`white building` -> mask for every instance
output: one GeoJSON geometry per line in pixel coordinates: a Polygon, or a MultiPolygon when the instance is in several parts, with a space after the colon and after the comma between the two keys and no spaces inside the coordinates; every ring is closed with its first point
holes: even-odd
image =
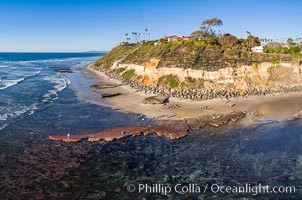
{"type": "Polygon", "coordinates": [[[165,39],[169,42],[179,40],[188,40],[192,38],[192,36],[186,36],[180,35],[182,36],[171,35],[173,36],[165,36],[164,39],[165,39]]]}
{"type": "Polygon", "coordinates": [[[264,46],[255,46],[250,49],[254,52],[263,52],[264,50],[264,46]]]}

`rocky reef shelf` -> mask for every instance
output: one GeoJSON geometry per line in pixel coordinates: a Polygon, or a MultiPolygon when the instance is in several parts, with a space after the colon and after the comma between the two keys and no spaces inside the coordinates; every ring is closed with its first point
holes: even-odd
{"type": "Polygon", "coordinates": [[[155,122],[155,125],[143,126],[126,126],[108,129],[100,132],[91,134],[59,135],[49,135],[48,138],[54,141],[73,142],[77,142],[86,139],[90,142],[96,142],[102,140],[109,142],[110,141],[117,140],[129,137],[133,137],[137,136],[142,135],[146,136],[150,134],[154,134],[160,137],[166,137],[172,140],[176,140],[182,138],[186,136],[189,130],[198,130],[207,126],[214,127],[218,127],[227,124],[231,121],[236,122],[245,117],[247,113],[240,111],[234,111],[236,112],[228,113],[223,115],[202,117],[198,118],[181,120],[159,120],[155,122]]]}

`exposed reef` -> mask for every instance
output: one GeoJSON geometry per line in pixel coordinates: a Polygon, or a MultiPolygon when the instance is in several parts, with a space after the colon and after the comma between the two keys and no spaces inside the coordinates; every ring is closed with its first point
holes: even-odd
{"type": "Polygon", "coordinates": [[[161,137],[166,137],[172,140],[183,138],[187,135],[188,130],[198,130],[207,126],[218,127],[227,124],[231,121],[234,122],[238,121],[246,116],[246,113],[241,111],[236,111],[234,112],[217,116],[209,116],[191,119],[179,120],[159,120],[155,122],[155,125],[145,126],[127,126],[115,128],[108,129],[97,133],[92,134],[60,135],[48,135],[49,139],[56,141],[72,142],[76,142],[81,140],[86,139],[90,142],[96,142],[102,140],[109,142],[115,140],[142,135],[146,136],[150,134],[154,134],[161,137]]]}

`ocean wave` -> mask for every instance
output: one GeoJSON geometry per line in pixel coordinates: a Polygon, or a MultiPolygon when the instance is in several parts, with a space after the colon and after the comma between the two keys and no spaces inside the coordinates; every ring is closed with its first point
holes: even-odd
{"type": "Polygon", "coordinates": [[[5,124],[1,126],[0,125],[0,130],[2,130],[8,126],[10,124],[5,124]]]}
{"type": "Polygon", "coordinates": [[[23,114],[29,111],[37,109],[37,105],[36,103],[31,106],[14,105],[14,106],[7,107],[3,109],[0,110],[2,114],[0,114],[0,119],[1,121],[5,121],[10,118],[14,118],[23,114]]]}
{"type": "Polygon", "coordinates": [[[30,106],[15,105],[10,107],[5,107],[5,108],[0,110],[0,130],[2,130],[12,123],[18,118],[21,117],[21,118],[27,116],[34,114],[38,109],[38,105],[39,104],[35,103],[30,106]],[[4,124],[1,124],[1,121],[4,121],[4,124]]]}
{"type": "Polygon", "coordinates": [[[71,84],[71,81],[67,78],[63,76],[60,74],[51,77],[47,76],[42,79],[49,81],[54,84],[53,88],[49,90],[48,91],[43,97],[44,98],[42,101],[43,103],[47,103],[52,102],[58,99],[58,94],[63,90],[69,85],[71,84]]]}
{"type": "Polygon", "coordinates": [[[8,73],[17,69],[17,67],[11,66],[5,66],[7,67],[3,67],[1,68],[0,66],[0,69],[1,73],[8,73]]]}
{"type": "Polygon", "coordinates": [[[55,63],[66,62],[77,61],[84,62],[82,61],[92,62],[100,58],[102,56],[89,56],[87,57],[77,57],[65,58],[61,58],[43,59],[35,60],[17,61],[7,61],[1,62],[2,64],[13,65],[24,65],[35,64],[52,63],[57,62],[55,63]]]}
{"type": "Polygon", "coordinates": [[[21,76],[30,77],[38,75],[41,73],[42,69],[35,69],[31,71],[27,69],[21,69],[23,70],[17,69],[14,70],[10,72],[10,75],[19,76],[21,76]]]}
{"type": "Polygon", "coordinates": [[[13,86],[20,83],[21,82],[28,78],[36,76],[40,74],[42,70],[40,69],[41,70],[29,72],[25,71],[15,73],[11,73],[8,75],[7,76],[11,78],[17,78],[15,79],[4,79],[0,78],[0,90],[4,90],[5,89],[13,86]],[[19,77],[24,76],[21,78],[19,77]]]}
{"type": "Polygon", "coordinates": [[[23,78],[19,78],[21,79],[13,80],[0,80],[0,90],[4,90],[5,89],[13,86],[23,81],[25,79],[23,78]]]}

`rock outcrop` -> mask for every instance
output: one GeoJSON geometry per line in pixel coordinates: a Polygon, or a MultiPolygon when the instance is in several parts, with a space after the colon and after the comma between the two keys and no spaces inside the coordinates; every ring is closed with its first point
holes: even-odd
{"type": "Polygon", "coordinates": [[[72,69],[69,67],[62,67],[58,68],[55,68],[54,70],[55,72],[66,73],[73,73],[72,69]]]}
{"type": "Polygon", "coordinates": [[[203,128],[208,125],[214,127],[218,127],[227,124],[231,121],[234,122],[238,121],[246,116],[246,113],[241,111],[234,111],[236,112],[228,113],[223,115],[213,116],[204,116],[199,118],[180,120],[159,120],[155,122],[155,125],[143,126],[127,126],[115,128],[111,128],[100,132],[91,134],[61,135],[48,135],[49,139],[56,141],[73,142],[77,142],[81,140],[86,139],[90,142],[96,142],[101,140],[109,142],[110,141],[117,140],[129,137],[133,137],[137,136],[142,135],[146,136],[150,134],[154,134],[161,137],[166,137],[172,140],[183,138],[187,135],[188,130],[198,130],[203,128]]]}
{"type": "Polygon", "coordinates": [[[89,86],[91,87],[89,88],[98,89],[106,89],[113,88],[121,86],[121,84],[117,85],[119,84],[115,85],[102,85],[94,84],[89,86]]]}
{"type": "Polygon", "coordinates": [[[120,93],[104,93],[100,95],[100,98],[108,98],[118,96],[122,94],[120,93]]]}
{"type": "Polygon", "coordinates": [[[163,104],[168,102],[169,98],[170,97],[163,96],[159,96],[159,95],[157,96],[153,96],[145,98],[142,103],[147,104],[163,104]]]}
{"type": "Polygon", "coordinates": [[[86,139],[91,142],[94,142],[102,140],[107,141],[117,140],[119,139],[126,138],[132,136],[132,137],[140,135],[144,135],[155,134],[159,136],[167,137],[172,140],[178,139],[186,136],[187,134],[188,129],[184,127],[177,127],[161,126],[155,125],[157,126],[128,126],[108,129],[100,132],[99,133],[89,134],[67,135],[64,136],[60,135],[49,135],[49,139],[56,141],[72,142],[76,142],[81,140],[86,139]]]}

